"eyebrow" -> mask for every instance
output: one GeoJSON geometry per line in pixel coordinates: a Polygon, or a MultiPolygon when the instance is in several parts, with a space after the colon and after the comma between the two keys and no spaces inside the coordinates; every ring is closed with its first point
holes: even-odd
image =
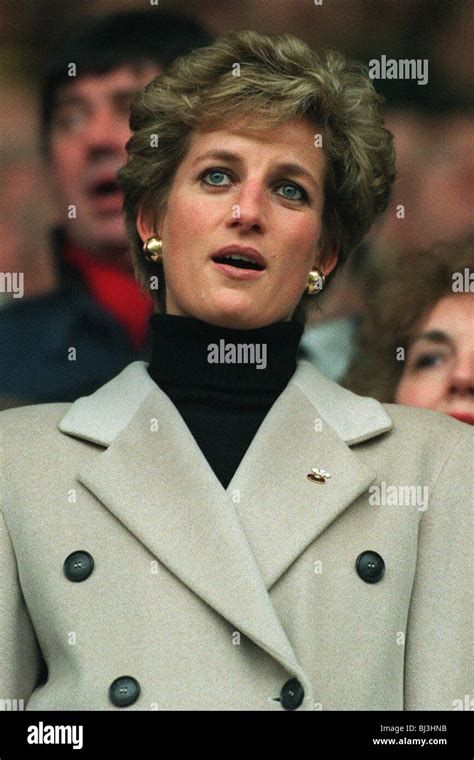
{"type": "MultiPolygon", "coordinates": [[[[76,105],[88,102],[87,96],[80,94],[63,93],[65,94],[58,94],[55,100],[55,108],[71,105],[76,105]]],[[[131,88],[129,89],[119,89],[108,94],[106,99],[115,101],[123,98],[134,97],[140,90],[140,88],[131,88]]]]}
{"type": "Polygon", "coordinates": [[[83,101],[85,99],[78,95],[58,95],[55,100],[55,107],[65,106],[70,105],[74,105],[83,101]]]}
{"type": "MultiPolygon", "coordinates": [[[[281,172],[291,174],[294,176],[307,178],[319,191],[320,187],[318,183],[311,173],[303,167],[301,165],[289,162],[286,162],[277,164],[276,169],[281,172]]],[[[211,150],[197,157],[193,162],[192,166],[202,160],[209,158],[242,164],[242,160],[240,156],[232,152],[224,150],[211,150]]]]}
{"type": "Polygon", "coordinates": [[[415,337],[410,345],[412,346],[416,343],[424,340],[440,344],[452,344],[451,338],[445,333],[441,331],[437,330],[432,330],[423,333],[415,337]]]}

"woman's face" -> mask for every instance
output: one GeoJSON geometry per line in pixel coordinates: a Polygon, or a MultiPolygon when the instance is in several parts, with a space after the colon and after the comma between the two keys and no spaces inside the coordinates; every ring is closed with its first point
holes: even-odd
{"type": "Polygon", "coordinates": [[[305,288],[308,273],[316,266],[326,275],[336,265],[337,255],[332,255],[321,265],[320,246],[325,160],[322,148],[315,146],[315,128],[302,118],[274,128],[251,131],[242,123],[213,131],[197,131],[192,136],[189,151],[177,170],[167,203],[167,208],[156,230],[139,219],[136,226],[143,240],[156,234],[163,240],[163,261],[166,283],[166,311],[170,314],[193,317],[222,327],[255,328],[290,318],[305,288]],[[249,258],[250,262],[227,258],[240,255],[249,258]]]}
{"type": "Polygon", "coordinates": [[[397,391],[395,400],[397,403],[424,407],[448,414],[474,425],[474,293],[451,294],[439,300],[425,320],[421,322],[408,351],[405,367],[397,391]]]}

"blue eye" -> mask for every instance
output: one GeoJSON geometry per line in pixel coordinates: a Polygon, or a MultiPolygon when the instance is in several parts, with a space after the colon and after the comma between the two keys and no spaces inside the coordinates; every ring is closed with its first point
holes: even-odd
{"type": "MultiPolygon", "coordinates": [[[[227,187],[231,183],[232,179],[228,170],[215,167],[204,170],[200,176],[200,180],[205,184],[212,187],[227,187]]],[[[281,197],[291,201],[304,202],[308,202],[308,196],[305,190],[298,185],[292,182],[282,182],[277,189],[281,190],[281,197]]]]}
{"type": "Polygon", "coordinates": [[[290,200],[302,201],[307,200],[307,195],[305,191],[296,184],[286,182],[279,186],[282,191],[282,195],[285,199],[290,200]]]}
{"type": "Polygon", "coordinates": [[[226,186],[227,183],[221,180],[229,179],[228,175],[226,171],[219,169],[216,168],[207,170],[202,176],[202,179],[208,184],[215,186],[226,186]]]}

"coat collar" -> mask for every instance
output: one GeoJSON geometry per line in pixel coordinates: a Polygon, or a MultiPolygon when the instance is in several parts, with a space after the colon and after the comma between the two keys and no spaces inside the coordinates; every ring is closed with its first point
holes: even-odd
{"type": "MultiPolygon", "coordinates": [[[[128,424],[149,394],[164,395],[147,372],[148,363],[141,361],[135,361],[129,365],[117,376],[89,396],[83,397],[74,402],[60,423],[58,428],[63,432],[108,447],[128,424]]],[[[379,402],[371,398],[358,396],[340,386],[325,376],[306,360],[299,360],[296,371],[287,387],[297,386],[319,413],[321,417],[346,444],[351,445],[364,441],[389,430],[392,425],[391,419],[379,402]]]]}
{"type": "Polygon", "coordinates": [[[146,362],[135,362],[97,392],[74,403],[59,424],[60,431],[108,447],[89,460],[76,475],[79,481],[169,570],[233,626],[276,659],[302,683],[311,700],[311,683],[299,663],[273,605],[268,591],[312,542],[376,479],[377,475],[349,446],[390,430],[391,420],[377,401],[357,396],[339,387],[304,360],[299,361],[295,374],[268,413],[226,490],[220,484],[175,406],[148,375],[146,362]],[[323,484],[308,480],[307,475],[316,465],[330,472],[332,477],[323,484]]]}

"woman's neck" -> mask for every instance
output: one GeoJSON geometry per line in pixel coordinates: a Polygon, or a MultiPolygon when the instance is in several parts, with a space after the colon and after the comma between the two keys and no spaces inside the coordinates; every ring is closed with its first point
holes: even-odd
{"type": "Polygon", "coordinates": [[[166,314],[153,314],[150,319],[153,346],[151,362],[148,371],[152,378],[162,387],[201,387],[225,390],[251,389],[255,391],[280,392],[286,385],[296,369],[296,359],[298,347],[304,328],[302,322],[282,321],[265,327],[252,329],[234,329],[216,326],[191,317],[184,317],[166,314]]]}

